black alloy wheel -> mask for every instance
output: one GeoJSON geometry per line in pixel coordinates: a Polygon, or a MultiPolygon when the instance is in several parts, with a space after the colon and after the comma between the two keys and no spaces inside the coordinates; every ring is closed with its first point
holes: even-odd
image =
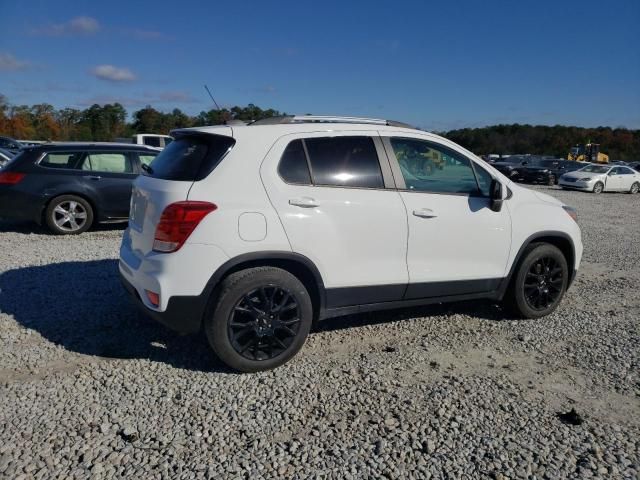
{"type": "Polygon", "coordinates": [[[539,311],[544,311],[553,305],[563,293],[564,274],[564,270],[553,257],[539,257],[531,266],[525,277],[524,286],[524,296],[530,308],[539,311]]]}
{"type": "Polygon", "coordinates": [[[211,304],[204,319],[204,330],[210,345],[220,360],[235,370],[243,372],[256,372],[275,368],[289,361],[303,346],[310,330],[314,316],[314,307],[306,286],[292,273],[280,268],[267,266],[243,269],[226,277],[212,294],[211,304]]]}
{"type": "Polygon", "coordinates": [[[236,352],[245,358],[255,361],[261,361],[275,358],[291,347],[292,343],[299,333],[301,322],[299,306],[294,296],[286,289],[276,285],[265,285],[247,293],[238,301],[230,315],[228,323],[228,333],[231,344],[236,352]]]}

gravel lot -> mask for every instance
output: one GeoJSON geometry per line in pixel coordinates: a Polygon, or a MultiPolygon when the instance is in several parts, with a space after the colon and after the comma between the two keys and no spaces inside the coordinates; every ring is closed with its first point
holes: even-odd
{"type": "Polygon", "coordinates": [[[585,246],[583,265],[575,283],[555,315],[536,321],[512,320],[493,304],[474,302],[337,318],[324,323],[292,362],[272,372],[250,375],[232,374],[213,358],[203,338],[179,336],[136,314],[117,279],[117,254],[122,227],[108,227],[72,238],[53,237],[30,225],[0,223],[0,478],[254,478],[638,478],[640,470],[640,195],[568,193],[551,187],[536,187],[578,208],[585,246]],[[581,425],[564,424],[558,414],[573,409],[584,419],[581,425]]]}

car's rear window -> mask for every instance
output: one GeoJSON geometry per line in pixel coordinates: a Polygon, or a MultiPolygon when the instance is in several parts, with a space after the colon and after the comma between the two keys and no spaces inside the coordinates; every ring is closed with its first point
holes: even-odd
{"type": "Polygon", "coordinates": [[[232,138],[216,135],[191,135],[179,137],[168,145],[151,163],[148,169],[143,170],[143,174],[151,177],[168,180],[185,181],[198,181],[209,175],[235,143],[232,138]]]}

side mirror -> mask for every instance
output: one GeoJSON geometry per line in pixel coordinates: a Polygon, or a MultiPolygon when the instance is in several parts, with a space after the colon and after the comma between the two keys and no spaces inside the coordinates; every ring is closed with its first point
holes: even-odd
{"type": "Polygon", "coordinates": [[[490,186],[490,209],[495,212],[500,212],[502,208],[503,202],[503,187],[501,183],[494,179],[493,179],[490,186]]]}

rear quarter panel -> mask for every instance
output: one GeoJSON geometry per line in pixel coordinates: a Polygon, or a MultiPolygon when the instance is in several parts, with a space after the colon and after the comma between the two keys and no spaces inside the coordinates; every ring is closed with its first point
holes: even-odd
{"type": "Polygon", "coordinates": [[[188,200],[212,202],[218,206],[217,210],[207,215],[189,238],[187,243],[215,245],[220,248],[231,258],[245,253],[261,251],[292,251],[275,209],[270,202],[260,176],[260,164],[274,142],[273,135],[261,135],[257,132],[252,132],[249,138],[240,137],[231,151],[207,178],[193,183],[188,196],[188,200]],[[247,218],[260,220],[260,225],[250,225],[251,229],[260,227],[264,234],[242,238],[239,228],[244,228],[247,218]]]}

